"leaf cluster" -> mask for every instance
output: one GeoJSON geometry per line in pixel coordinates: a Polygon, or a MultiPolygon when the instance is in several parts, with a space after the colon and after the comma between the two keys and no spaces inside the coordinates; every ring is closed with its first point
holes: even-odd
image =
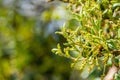
{"type": "Polygon", "coordinates": [[[66,23],[63,26],[63,27],[60,32],[56,32],[56,33],[61,35],[65,38],[67,42],[63,44],[66,46],[63,48],[60,47],[60,44],[57,45],[57,48],[53,49],[52,48],[53,53],[69,58],[73,60],[73,62],[72,66],[75,67],[78,62],[79,64],[78,66],[77,64],[77,69],[83,70],[85,67],[89,65],[89,71],[93,70],[96,65],[99,70],[103,70],[103,73],[105,73],[106,69],[107,66],[116,65],[114,66],[120,67],[120,55],[119,57],[120,51],[120,10],[120,4],[118,0],[77,0],[73,2],[68,2],[67,10],[68,8],[71,15],[72,13],[72,19],[76,20],[78,22],[78,26],[73,26],[71,27],[76,27],[76,29],[72,29],[68,27],[66,23]],[[103,64],[102,66],[99,64],[103,64]]]}

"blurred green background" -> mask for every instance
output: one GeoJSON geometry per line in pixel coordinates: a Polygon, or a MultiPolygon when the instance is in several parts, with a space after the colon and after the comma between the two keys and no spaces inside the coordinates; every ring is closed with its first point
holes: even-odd
{"type": "Polygon", "coordinates": [[[48,3],[44,0],[0,0],[0,80],[73,80],[71,77],[72,73],[72,69],[70,67],[70,60],[63,57],[61,57],[52,53],[51,49],[55,47],[58,42],[61,43],[65,41],[66,40],[62,37],[53,33],[57,30],[59,30],[62,25],[67,19],[68,15],[65,14],[67,13],[64,8],[65,4],[56,1],[54,2],[48,3]]]}

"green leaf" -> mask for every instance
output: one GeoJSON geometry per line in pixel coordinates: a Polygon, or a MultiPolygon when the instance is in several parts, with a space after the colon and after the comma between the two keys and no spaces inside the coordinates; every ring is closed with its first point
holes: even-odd
{"type": "Polygon", "coordinates": [[[118,30],[118,38],[120,38],[120,27],[118,30]]]}
{"type": "Polygon", "coordinates": [[[115,50],[116,48],[116,46],[114,42],[110,41],[108,41],[107,44],[109,49],[111,50],[115,50]]]}
{"type": "Polygon", "coordinates": [[[113,3],[112,10],[113,11],[118,7],[120,7],[120,3],[115,3],[114,5],[113,3]]]}

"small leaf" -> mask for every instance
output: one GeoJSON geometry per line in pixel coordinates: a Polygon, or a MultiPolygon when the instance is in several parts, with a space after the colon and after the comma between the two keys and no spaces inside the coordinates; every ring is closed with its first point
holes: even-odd
{"type": "Polygon", "coordinates": [[[120,7],[120,3],[115,3],[112,7],[112,11],[113,11],[118,7],[120,7]]]}
{"type": "Polygon", "coordinates": [[[108,41],[107,44],[109,49],[112,50],[116,49],[116,46],[114,42],[112,41],[108,41]]]}
{"type": "Polygon", "coordinates": [[[54,48],[52,50],[53,53],[56,53],[58,49],[54,48]]]}
{"type": "Polygon", "coordinates": [[[118,30],[118,38],[120,38],[120,27],[118,30]]]}

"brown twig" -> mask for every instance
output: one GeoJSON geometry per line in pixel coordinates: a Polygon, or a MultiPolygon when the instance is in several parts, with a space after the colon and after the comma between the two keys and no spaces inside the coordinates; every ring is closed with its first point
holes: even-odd
{"type": "Polygon", "coordinates": [[[114,65],[111,66],[113,67],[110,67],[107,74],[104,78],[103,80],[114,80],[114,75],[118,70],[118,68],[114,65]]]}

